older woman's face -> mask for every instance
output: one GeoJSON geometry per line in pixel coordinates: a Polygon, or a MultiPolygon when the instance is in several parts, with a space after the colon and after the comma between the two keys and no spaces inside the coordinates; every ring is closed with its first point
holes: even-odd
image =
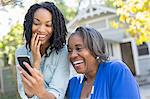
{"type": "Polygon", "coordinates": [[[68,43],[68,53],[69,51],[68,57],[73,66],[77,72],[78,73],[80,73],[85,74],[90,72],[95,69],[96,66],[95,66],[97,63],[95,58],[90,52],[88,48],[87,49],[83,41],[82,37],[78,36],[80,35],[74,34],[76,35],[72,35],[69,40],[68,43]]]}
{"type": "Polygon", "coordinates": [[[32,31],[33,35],[35,33],[37,33],[37,36],[40,36],[38,37],[42,44],[49,43],[49,40],[52,35],[53,31],[52,24],[52,17],[51,13],[47,10],[43,8],[40,8],[36,10],[34,14],[32,27],[32,31]]]}

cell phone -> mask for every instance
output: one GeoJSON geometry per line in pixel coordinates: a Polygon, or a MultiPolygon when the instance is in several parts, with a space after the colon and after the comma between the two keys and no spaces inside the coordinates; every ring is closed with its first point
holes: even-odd
{"type": "Polygon", "coordinates": [[[18,56],[17,59],[19,63],[19,64],[28,74],[32,76],[28,69],[26,67],[23,63],[23,62],[27,62],[32,68],[31,63],[29,59],[29,56],[25,55],[20,55],[22,56],[18,56]]]}

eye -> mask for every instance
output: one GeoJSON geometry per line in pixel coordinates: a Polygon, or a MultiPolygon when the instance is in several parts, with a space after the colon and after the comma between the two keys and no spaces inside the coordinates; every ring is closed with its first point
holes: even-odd
{"type": "Polygon", "coordinates": [[[75,49],[77,50],[75,51],[81,52],[83,48],[79,47],[75,49]]]}
{"type": "Polygon", "coordinates": [[[33,21],[33,24],[36,25],[40,25],[40,23],[35,21],[33,21]]]}
{"type": "Polygon", "coordinates": [[[71,53],[73,51],[69,48],[68,47],[68,52],[71,53]]]}
{"type": "Polygon", "coordinates": [[[47,27],[52,27],[52,24],[46,24],[47,27]]]}

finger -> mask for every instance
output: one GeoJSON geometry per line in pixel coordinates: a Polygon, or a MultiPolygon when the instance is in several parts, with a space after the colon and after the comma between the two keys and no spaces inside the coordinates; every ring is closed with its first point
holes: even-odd
{"type": "Polygon", "coordinates": [[[23,74],[24,70],[20,65],[17,65],[17,67],[21,75],[22,74],[23,76],[24,72],[23,74]]]}
{"type": "MultiPolygon", "coordinates": [[[[36,69],[36,70],[29,65],[28,63],[24,62],[23,63],[29,71],[31,74],[33,78],[37,79],[37,82],[39,80],[39,76],[42,77],[39,70],[36,69]]],[[[33,84],[36,82],[32,81],[33,84]]]]}
{"type": "Polygon", "coordinates": [[[34,46],[35,38],[36,40],[37,33],[33,33],[33,36],[31,40],[31,46],[34,46]]]}
{"type": "Polygon", "coordinates": [[[39,69],[33,68],[36,73],[41,77],[43,77],[43,76],[40,71],[39,69]]]}
{"type": "MultiPolygon", "coordinates": [[[[43,80],[43,78],[40,74],[39,71],[36,70],[32,68],[31,67],[28,63],[24,62],[23,63],[29,71],[31,73],[32,77],[31,78],[27,78],[27,80],[29,80],[31,84],[30,88],[31,87],[37,85],[38,82],[43,80]]],[[[25,77],[27,76],[26,74],[25,77]]]]}
{"type": "Polygon", "coordinates": [[[23,84],[28,86],[31,87],[32,87],[32,85],[28,79],[26,79],[26,78],[23,74],[21,70],[20,73],[22,80],[23,84]]]}
{"type": "Polygon", "coordinates": [[[25,77],[30,80],[31,79],[33,78],[20,66],[17,67],[20,73],[21,74],[25,77]]]}
{"type": "Polygon", "coordinates": [[[24,83],[30,87],[32,88],[33,86],[33,82],[36,82],[35,79],[32,78],[23,68],[19,66],[18,68],[20,72],[21,77],[23,82],[24,83]]]}
{"type": "Polygon", "coordinates": [[[29,68],[32,69],[33,72],[33,70],[28,63],[24,63],[24,64],[27,68],[32,75],[31,77],[23,68],[20,72],[21,76],[23,80],[26,84],[32,88],[34,87],[34,84],[35,86],[40,79],[38,77],[38,80],[36,75],[39,75],[37,74],[32,72],[32,74],[31,71],[30,72],[29,68]],[[34,77],[33,78],[33,76],[34,76],[34,77]]]}
{"type": "Polygon", "coordinates": [[[27,69],[28,69],[32,76],[34,75],[34,71],[32,67],[26,62],[23,62],[23,63],[27,69]]]}
{"type": "Polygon", "coordinates": [[[40,81],[44,82],[43,77],[43,76],[39,70],[35,68],[33,68],[34,72],[34,75],[31,76],[36,80],[31,82],[33,83],[32,84],[36,85],[37,82],[42,82],[40,81]]]}
{"type": "Polygon", "coordinates": [[[20,65],[17,65],[17,67],[19,71],[19,73],[22,69],[20,65]]]}
{"type": "Polygon", "coordinates": [[[34,46],[37,47],[39,40],[39,35],[37,35],[34,42],[34,46]]]}
{"type": "Polygon", "coordinates": [[[37,51],[40,51],[41,41],[39,41],[37,47],[37,51]]]}

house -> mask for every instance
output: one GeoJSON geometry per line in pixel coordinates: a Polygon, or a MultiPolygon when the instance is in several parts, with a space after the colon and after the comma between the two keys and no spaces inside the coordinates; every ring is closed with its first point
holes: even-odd
{"type": "Polygon", "coordinates": [[[137,46],[135,42],[134,38],[130,37],[130,36],[127,32],[126,34],[125,28],[121,28],[115,29],[111,27],[110,23],[114,20],[118,20],[118,16],[116,14],[116,10],[106,7],[99,3],[94,3],[95,0],[81,0],[79,8],[78,13],[74,19],[67,24],[68,31],[71,33],[77,26],[86,25],[86,26],[90,26],[98,30],[102,35],[105,41],[106,46],[106,50],[109,54],[111,60],[115,60],[119,59],[123,61],[127,64],[131,71],[132,71],[133,75],[137,76],[144,75],[148,75],[150,72],[150,54],[149,56],[150,48],[150,43],[144,43],[143,45],[137,46]]]}

